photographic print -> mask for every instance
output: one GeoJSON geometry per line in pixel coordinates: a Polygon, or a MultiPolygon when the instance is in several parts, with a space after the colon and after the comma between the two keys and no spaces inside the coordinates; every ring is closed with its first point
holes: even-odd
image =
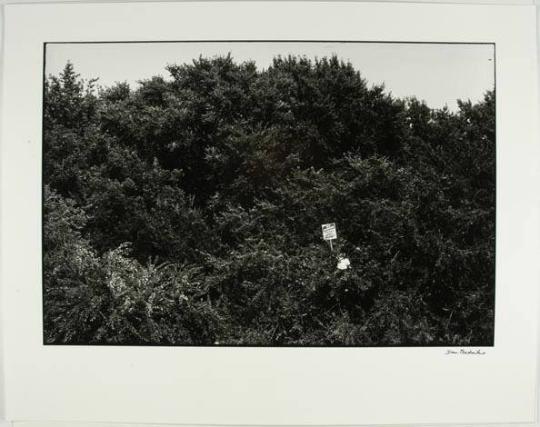
{"type": "Polygon", "coordinates": [[[89,345],[386,347],[391,346],[492,346],[494,342],[495,276],[495,45],[486,43],[272,42],[219,42],[47,43],[44,50],[42,219],[44,343],[89,345]]]}

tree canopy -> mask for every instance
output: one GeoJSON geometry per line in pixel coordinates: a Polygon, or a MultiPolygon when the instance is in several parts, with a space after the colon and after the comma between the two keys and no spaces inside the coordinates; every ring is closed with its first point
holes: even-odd
{"type": "Polygon", "coordinates": [[[267,69],[259,69],[254,62],[238,63],[229,55],[168,66],[169,78],[157,77],[141,81],[134,89],[124,82],[105,89],[81,78],[69,62],[60,75],[46,77],[44,101],[44,216],[43,221],[45,336],[46,343],[200,345],[492,345],[494,327],[495,189],[495,92],[488,91],[481,102],[459,101],[458,110],[432,109],[417,99],[396,99],[381,86],[370,85],[352,65],[334,57],[313,60],[306,57],[277,57],[267,69]],[[335,222],[339,233],[332,253],[321,235],[321,223],[335,222]],[[350,269],[336,270],[336,254],[342,253],[352,261],[350,269]]]}

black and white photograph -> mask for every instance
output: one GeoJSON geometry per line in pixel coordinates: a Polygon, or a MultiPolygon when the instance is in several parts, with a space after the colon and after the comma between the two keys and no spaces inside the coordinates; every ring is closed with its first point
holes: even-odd
{"type": "Polygon", "coordinates": [[[495,329],[495,241],[496,183],[495,46],[491,43],[386,42],[338,41],[286,41],[57,42],[44,44],[42,211],[43,343],[53,345],[320,347],[366,347],[493,346],[495,329]]]}

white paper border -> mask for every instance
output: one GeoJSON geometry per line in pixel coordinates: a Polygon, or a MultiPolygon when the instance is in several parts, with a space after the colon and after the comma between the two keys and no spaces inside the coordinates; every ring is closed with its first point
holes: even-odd
{"type": "Polygon", "coordinates": [[[10,420],[43,420],[210,424],[373,424],[531,422],[536,419],[536,387],[539,227],[538,159],[536,85],[535,11],[533,6],[491,6],[298,2],[170,3],[15,5],[6,6],[3,122],[0,165],[2,310],[5,322],[7,413],[10,420]],[[496,42],[497,62],[497,268],[496,345],[482,357],[448,357],[442,348],[334,348],[60,347],[42,346],[41,271],[40,235],[41,229],[41,116],[43,41],[218,40],[330,40],[458,42],[496,42]]]}

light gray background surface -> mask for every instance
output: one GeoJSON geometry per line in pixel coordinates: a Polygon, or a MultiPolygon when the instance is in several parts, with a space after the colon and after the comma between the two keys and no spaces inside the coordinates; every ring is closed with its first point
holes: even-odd
{"type": "MultiPolygon", "coordinates": [[[[461,0],[454,1],[440,0],[418,0],[414,1],[402,0],[394,0],[392,1],[403,3],[436,3],[467,4],[522,5],[532,5],[536,4],[537,12],[537,22],[540,22],[540,0],[479,0],[475,1],[461,0]]],[[[3,343],[2,328],[6,320],[3,316],[0,312],[0,427],[7,427],[12,425],[4,419],[4,413],[5,399],[3,378],[4,374],[3,353],[4,348],[3,343]]],[[[128,427],[128,424],[108,424],[104,423],[100,424],[68,423],[54,423],[18,422],[13,424],[19,427],[92,427],[128,427]]],[[[1,38],[3,34],[3,5],[17,3],[49,3],[52,1],[42,0],[35,0],[31,1],[25,0],[0,0],[1,14],[0,28],[2,29],[1,38]]],[[[539,59],[540,57],[540,32],[537,28],[539,47],[539,59]]],[[[513,424],[513,426],[518,427],[532,426],[531,424],[523,425],[513,424]]],[[[72,0],[65,1],[66,2],[75,3],[84,1],[72,0]]],[[[386,2],[389,0],[373,0],[372,1],[386,2]]],[[[145,426],[152,427],[151,425],[145,423],[145,426]]],[[[540,398],[537,406],[540,408],[540,398]]],[[[540,422],[537,422],[536,426],[540,426],[540,422]]],[[[3,298],[0,293],[0,300],[3,298]]],[[[0,84],[0,91],[2,90],[0,84]]]]}

